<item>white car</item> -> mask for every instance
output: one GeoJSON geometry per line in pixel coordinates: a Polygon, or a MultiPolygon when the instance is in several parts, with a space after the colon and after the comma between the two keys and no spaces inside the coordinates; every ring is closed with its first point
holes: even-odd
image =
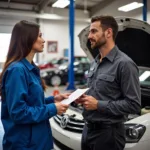
{"type": "MultiPolygon", "coordinates": [[[[125,122],[126,135],[126,141],[125,150],[149,150],[150,148],[150,90],[150,34],[150,26],[148,23],[138,20],[130,18],[122,17],[118,17],[120,18],[116,18],[119,26],[119,32],[116,41],[116,43],[120,49],[132,58],[136,63],[139,67],[139,77],[141,85],[141,93],[142,93],[141,97],[142,105],[141,114],[132,114],[128,116],[128,121],[125,122]]],[[[72,103],[69,109],[64,115],[60,116],[58,115],[51,119],[51,124],[54,140],[55,138],[55,144],[60,145],[58,146],[63,146],[62,150],[67,150],[71,149],[76,150],[81,150],[81,136],[84,124],[84,121],[82,115],[82,106],[72,103]]],[[[93,59],[99,52],[91,51],[90,47],[90,43],[87,38],[89,30],[89,26],[83,29],[79,35],[81,46],[84,51],[87,55],[89,59],[93,60],[93,59]]]]}

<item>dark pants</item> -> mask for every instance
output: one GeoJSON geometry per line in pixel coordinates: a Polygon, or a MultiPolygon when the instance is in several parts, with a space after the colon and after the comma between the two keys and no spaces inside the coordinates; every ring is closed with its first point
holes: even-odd
{"type": "Polygon", "coordinates": [[[82,136],[82,142],[81,144],[82,150],[123,150],[125,146],[125,134],[124,125],[122,124],[115,126],[107,126],[102,128],[96,129],[91,129],[87,127],[87,125],[84,126],[84,128],[82,136]]]}

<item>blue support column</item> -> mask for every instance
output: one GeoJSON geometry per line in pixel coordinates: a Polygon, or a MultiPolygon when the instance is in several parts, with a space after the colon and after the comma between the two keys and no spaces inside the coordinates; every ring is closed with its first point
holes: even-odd
{"type": "Polygon", "coordinates": [[[147,21],[147,0],[143,0],[143,5],[144,3],[143,10],[143,21],[147,21]]]}
{"type": "Polygon", "coordinates": [[[69,57],[69,81],[68,81],[69,83],[67,89],[68,90],[75,90],[74,81],[74,64],[73,66],[74,62],[74,10],[75,12],[74,4],[74,0],[70,0],[69,13],[69,24],[70,38],[70,42],[69,57]]]}

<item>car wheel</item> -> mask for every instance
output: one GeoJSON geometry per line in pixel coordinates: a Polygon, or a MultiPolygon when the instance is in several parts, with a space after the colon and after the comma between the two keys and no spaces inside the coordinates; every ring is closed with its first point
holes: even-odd
{"type": "Polygon", "coordinates": [[[61,85],[62,81],[60,76],[56,75],[55,75],[53,76],[52,76],[50,80],[50,83],[52,86],[59,85],[57,86],[61,85]]]}

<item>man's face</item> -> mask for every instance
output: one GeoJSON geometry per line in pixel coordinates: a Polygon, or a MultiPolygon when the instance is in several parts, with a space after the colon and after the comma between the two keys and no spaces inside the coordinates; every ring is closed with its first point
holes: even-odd
{"type": "Polygon", "coordinates": [[[99,49],[104,45],[106,44],[106,40],[105,33],[104,33],[100,24],[100,21],[96,21],[92,23],[91,22],[89,33],[88,38],[90,41],[92,50],[93,49],[98,48],[99,49]]]}

